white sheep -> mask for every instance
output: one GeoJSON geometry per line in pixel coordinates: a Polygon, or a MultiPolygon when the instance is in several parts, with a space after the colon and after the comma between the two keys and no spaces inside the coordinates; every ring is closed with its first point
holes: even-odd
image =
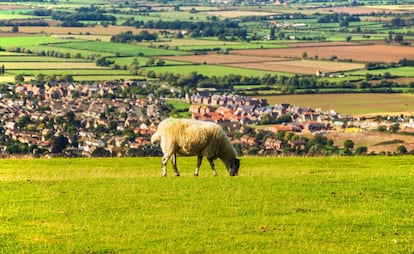
{"type": "Polygon", "coordinates": [[[162,175],[166,177],[166,165],[169,159],[171,158],[173,168],[176,176],[180,176],[176,163],[176,154],[187,156],[191,156],[198,155],[197,166],[194,175],[198,176],[203,156],[207,157],[213,172],[214,176],[217,176],[214,163],[215,159],[220,158],[225,165],[230,175],[234,176],[238,175],[240,160],[236,158],[236,153],[230,141],[224,132],[221,126],[211,122],[187,119],[167,118],[160,123],[156,132],[151,138],[151,143],[159,142],[163,153],[162,162],[162,175]]]}

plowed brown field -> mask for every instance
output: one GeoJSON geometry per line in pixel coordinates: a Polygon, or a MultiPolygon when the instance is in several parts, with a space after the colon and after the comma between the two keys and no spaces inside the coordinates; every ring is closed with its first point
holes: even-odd
{"type": "Polygon", "coordinates": [[[177,56],[166,56],[161,58],[165,60],[180,61],[201,64],[211,64],[222,65],[240,68],[252,69],[276,72],[280,72],[304,74],[314,74],[318,70],[327,73],[334,72],[355,70],[364,68],[364,64],[352,63],[348,63],[325,61],[297,60],[292,61],[287,58],[281,58],[261,56],[228,55],[208,54],[210,55],[199,55],[177,56]]]}
{"type": "Polygon", "coordinates": [[[262,56],[253,56],[233,55],[211,54],[206,55],[197,55],[175,56],[164,56],[160,58],[167,60],[179,61],[195,63],[218,64],[226,64],[243,63],[247,63],[268,62],[286,60],[285,58],[281,58],[262,56]]]}
{"type": "Polygon", "coordinates": [[[309,57],[318,56],[319,59],[328,59],[335,55],[339,59],[352,59],[353,61],[364,62],[383,62],[387,63],[396,62],[404,58],[410,59],[414,59],[414,47],[387,45],[355,45],[353,46],[315,46],[295,48],[266,49],[244,50],[232,50],[231,54],[247,55],[252,56],[269,56],[278,57],[297,58],[301,58],[305,51],[309,57]]]}
{"type": "Polygon", "coordinates": [[[244,68],[253,69],[272,71],[292,73],[305,74],[315,74],[317,70],[326,73],[356,70],[365,68],[364,64],[351,63],[345,63],[325,61],[317,61],[301,60],[296,61],[277,61],[279,62],[246,63],[228,64],[228,66],[244,68]]]}

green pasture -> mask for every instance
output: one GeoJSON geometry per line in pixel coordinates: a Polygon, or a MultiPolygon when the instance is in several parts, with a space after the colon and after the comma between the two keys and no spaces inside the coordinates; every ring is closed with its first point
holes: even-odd
{"type": "Polygon", "coordinates": [[[170,66],[146,67],[143,68],[144,70],[149,71],[153,71],[156,73],[163,73],[168,72],[176,74],[183,74],[185,75],[195,71],[200,74],[207,76],[223,76],[233,74],[233,75],[252,76],[262,76],[266,74],[275,74],[279,75],[282,73],[248,69],[238,68],[216,65],[210,65],[192,65],[170,66]]]}
{"type": "Polygon", "coordinates": [[[6,71],[6,75],[0,77],[0,82],[10,82],[14,81],[14,77],[19,74],[23,74],[26,81],[35,80],[38,74],[62,76],[63,75],[70,75],[77,81],[94,81],[117,80],[127,80],[141,78],[145,77],[132,75],[126,70],[99,69],[39,69],[37,70],[14,70],[6,71]]]}
{"type": "Polygon", "coordinates": [[[56,44],[56,48],[57,47],[67,48],[77,50],[92,50],[99,52],[103,52],[107,53],[118,54],[121,56],[138,56],[140,53],[146,56],[172,55],[178,55],[187,54],[181,52],[149,47],[150,44],[143,46],[144,45],[114,43],[108,42],[89,41],[87,42],[80,42],[61,44],[56,44]]]}
{"type": "Polygon", "coordinates": [[[10,47],[19,47],[24,48],[30,46],[45,44],[68,42],[68,40],[66,39],[61,39],[48,36],[36,35],[32,36],[10,37],[0,37],[0,47],[6,49],[10,47]]]}
{"type": "Polygon", "coordinates": [[[169,177],[161,177],[161,158],[62,159],[3,159],[0,165],[0,217],[2,221],[0,228],[0,249],[5,253],[412,253],[414,249],[414,234],[412,227],[414,220],[414,176],[411,156],[401,157],[248,158],[242,158],[240,176],[229,177],[221,162],[217,162],[218,177],[214,177],[206,162],[202,165],[200,177],[192,176],[197,158],[177,158],[182,177],[174,177],[169,164],[169,177]]]}
{"type": "Polygon", "coordinates": [[[391,73],[392,76],[407,77],[414,77],[414,67],[410,66],[402,66],[404,67],[399,67],[383,69],[373,70],[368,70],[351,72],[350,74],[355,75],[364,75],[368,73],[370,74],[377,75],[381,74],[382,75],[387,72],[391,73]]]}
{"type": "Polygon", "coordinates": [[[109,69],[98,68],[94,69],[48,69],[26,70],[13,70],[7,71],[6,69],[6,73],[9,73],[14,75],[19,74],[23,72],[27,75],[31,75],[34,76],[40,73],[48,75],[50,74],[63,75],[69,74],[74,75],[101,75],[99,76],[106,75],[130,75],[130,73],[126,70],[119,70],[109,69]]]}
{"type": "Polygon", "coordinates": [[[172,106],[174,108],[174,112],[173,112],[177,117],[184,118],[191,118],[191,114],[192,115],[189,111],[190,104],[181,100],[169,99],[167,99],[166,102],[167,104],[172,106]]]}
{"type": "Polygon", "coordinates": [[[24,14],[25,13],[30,10],[28,9],[8,9],[4,10],[0,10],[0,20],[19,19],[25,19],[36,18],[36,17],[24,14]]]}
{"type": "MultiPolygon", "coordinates": [[[[172,22],[177,20],[184,21],[192,21],[196,22],[201,21],[206,21],[206,19],[208,15],[206,12],[190,13],[189,11],[185,11],[175,12],[170,9],[173,7],[166,7],[164,11],[149,13],[149,15],[134,15],[135,20],[141,20],[145,22],[152,20],[155,22],[159,20],[168,21],[172,22]]],[[[128,16],[119,16],[120,18],[124,17],[124,18],[128,16]]]]}
{"type": "Polygon", "coordinates": [[[58,52],[64,54],[64,55],[69,53],[70,57],[74,57],[79,54],[81,58],[91,58],[102,57],[113,56],[113,54],[96,50],[92,48],[83,50],[84,49],[79,49],[67,48],[59,46],[56,46],[59,44],[52,44],[48,45],[38,45],[26,47],[31,50],[35,53],[52,51],[50,52],[58,52]]]}

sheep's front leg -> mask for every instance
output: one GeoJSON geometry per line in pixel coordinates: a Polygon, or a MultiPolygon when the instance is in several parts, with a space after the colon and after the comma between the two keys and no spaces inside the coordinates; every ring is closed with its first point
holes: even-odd
{"type": "Polygon", "coordinates": [[[199,174],[199,170],[202,162],[203,156],[199,155],[197,157],[197,166],[195,171],[194,176],[198,176],[199,174]]]}
{"type": "Polygon", "coordinates": [[[175,152],[172,156],[172,160],[171,160],[174,171],[176,176],[180,176],[180,174],[177,167],[176,158],[176,154],[175,152]]]}
{"type": "Polygon", "coordinates": [[[216,176],[218,175],[215,168],[214,160],[212,159],[208,159],[212,170],[213,171],[213,175],[216,176]]]}

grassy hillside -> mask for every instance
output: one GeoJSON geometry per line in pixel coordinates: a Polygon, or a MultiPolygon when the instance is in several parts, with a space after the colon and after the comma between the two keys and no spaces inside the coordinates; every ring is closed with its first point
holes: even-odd
{"type": "Polygon", "coordinates": [[[185,252],[234,253],[318,253],[322,252],[347,253],[406,253],[414,251],[414,235],[412,228],[414,221],[414,181],[412,157],[342,157],[338,158],[242,158],[241,176],[232,178],[227,175],[221,162],[217,162],[219,177],[213,177],[206,162],[202,167],[200,177],[196,178],[192,176],[196,160],[192,158],[179,158],[178,162],[183,177],[174,177],[169,164],[169,177],[161,177],[160,158],[2,160],[0,167],[0,220],[0,251],[7,253],[117,253],[156,252],[181,253],[185,252]]]}

